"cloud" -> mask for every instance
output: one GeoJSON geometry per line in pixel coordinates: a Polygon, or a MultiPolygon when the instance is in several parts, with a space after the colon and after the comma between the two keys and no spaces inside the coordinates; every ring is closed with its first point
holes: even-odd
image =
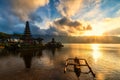
{"type": "Polygon", "coordinates": [[[78,36],[85,32],[87,30],[91,30],[92,29],[91,25],[89,25],[86,23],[84,23],[78,20],[77,22],[77,20],[75,21],[69,18],[65,17],[57,19],[54,21],[53,22],[51,25],[56,28],[57,31],[60,32],[62,32],[57,34],[61,35],[61,33],[64,33],[70,36],[78,36]]]}
{"type": "Polygon", "coordinates": [[[79,10],[80,9],[82,8],[82,4],[83,0],[60,0],[60,2],[57,7],[57,9],[63,17],[64,16],[70,17],[76,14],[79,10]]]}
{"type": "Polygon", "coordinates": [[[55,35],[79,35],[83,34],[87,30],[91,30],[97,32],[109,32],[109,34],[112,34],[113,31],[116,35],[118,33],[119,35],[119,28],[120,22],[119,24],[120,18],[120,12],[119,8],[120,6],[117,1],[113,1],[105,0],[107,1],[101,0],[6,0],[0,0],[0,31],[10,33],[18,32],[20,33],[24,32],[24,24],[26,20],[29,20],[30,22],[30,26],[33,34],[37,34],[48,35],[46,34],[55,35]],[[111,8],[111,5],[115,5],[113,6],[111,8]],[[92,26],[90,25],[89,24],[92,24],[92,26]],[[61,16],[62,14],[62,18],[61,16]]]}
{"type": "Polygon", "coordinates": [[[99,32],[106,33],[104,34],[108,33],[106,34],[111,35],[111,33],[115,32],[115,29],[116,30],[117,30],[116,33],[117,31],[118,33],[119,29],[118,31],[117,29],[120,28],[120,24],[119,20],[120,22],[120,17],[116,17],[114,18],[103,18],[105,19],[98,21],[93,22],[95,23],[91,23],[92,25],[93,30],[99,32]],[[113,30],[114,30],[114,31],[113,31],[113,30]]]}
{"type": "MultiPolygon", "coordinates": [[[[84,2],[83,9],[84,7],[83,11],[85,12],[82,13],[80,13],[85,15],[80,15],[81,17],[81,18],[89,20],[90,18],[90,20],[98,18],[96,19],[98,19],[102,17],[103,17],[103,13],[100,8],[102,1],[100,0],[84,0],[84,2]],[[97,16],[97,17],[96,18],[96,16],[97,16]]],[[[79,15],[79,14],[78,13],[78,15],[79,15]]]]}
{"type": "Polygon", "coordinates": [[[120,8],[116,13],[117,16],[120,16],[120,8]]]}
{"type": "Polygon", "coordinates": [[[12,9],[15,14],[21,18],[19,19],[26,21],[24,20],[29,20],[29,17],[27,16],[31,15],[29,14],[35,11],[37,9],[42,6],[44,6],[49,3],[49,0],[10,0],[12,5],[12,9]]]}
{"type": "Polygon", "coordinates": [[[111,30],[104,33],[106,35],[119,36],[120,36],[120,28],[116,28],[116,29],[111,30]]]}
{"type": "MultiPolygon", "coordinates": [[[[74,14],[80,15],[79,12],[80,14],[82,10],[90,9],[90,12],[88,11],[86,11],[90,13],[87,14],[91,13],[90,14],[94,12],[92,12],[94,8],[94,11],[96,8],[96,10],[100,7],[101,1],[102,0],[60,0],[59,5],[58,3],[57,9],[60,13],[62,16],[67,17],[71,17],[76,15],[74,14]]],[[[96,14],[95,12],[94,14],[96,14]]]]}
{"type": "Polygon", "coordinates": [[[49,3],[49,0],[6,0],[8,1],[4,0],[0,0],[0,32],[10,33],[11,34],[15,32],[16,33],[23,33],[24,31],[25,24],[24,26],[25,21],[29,19],[32,23],[31,28],[33,34],[37,34],[38,33],[39,35],[40,27],[39,29],[36,25],[35,27],[35,22],[41,22],[43,21],[40,15],[37,15],[40,13],[36,12],[37,9],[46,5],[49,3]]]}
{"type": "Polygon", "coordinates": [[[55,27],[54,26],[50,26],[49,29],[43,31],[46,33],[43,35],[63,35],[63,36],[67,35],[67,33],[63,31],[61,31],[55,27]]]}
{"type": "Polygon", "coordinates": [[[43,20],[39,14],[34,13],[29,16],[29,17],[31,21],[36,22],[42,22],[43,20]]]}
{"type": "Polygon", "coordinates": [[[110,30],[115,29],[120,27],[120,23],[119,20],[120,22],[120,17],[115,17],[117,18],[106,18],[102,21],[103,23],[103,25],[104,29],[110,30]],[[106,27],[107,28],[105,28],[105,27],[106,27]]]}
{"type": "Polygon", "coordinates": [[[77,20],[72,20],[71,18],[65,17],[61,17],[63,18],[58,18],[55,20],[51,22],[50,21],[47,25],[50,27],[47,29],[39,29],[39,33],[36,28],[36,30],[32,30],[35,31],[40,34],[43,35],[55,35],[70,36],[79,36],[85,32],[86,31],[92,30],[92,28],[90,24],[88,24],[88,22],[77,20]]]}
{"type": "Polygon", "coordinates": [[[0,32],[6,32],[6,31],[10,33],[12,32],[10,31],[11,27],[8,27],[8,24],[11,24],[4,19],[2,17],[0,20],[0,32]]]}

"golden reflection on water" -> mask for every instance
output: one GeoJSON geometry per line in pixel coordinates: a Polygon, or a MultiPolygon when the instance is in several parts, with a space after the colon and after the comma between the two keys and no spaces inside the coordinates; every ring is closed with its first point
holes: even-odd
{"type": "Polygon", "coordinates": [[[68,53],[71,53],[72,57],[73,57],[77,56],[82,58],[83,57],[84,59],[85,55],[87,58],[89,55],[89,49],[90,50],[92,50],[92,52],[90,52],[90,53],[92,56],[92,57],[96,63],[101,57],[102,59],[102,51],[101,53],[100,48],[101,44],[88,44],[90,45],[86,44],[82,45],[81,43],[81,45],[77,44],[72,44],[68,47],[70,48],[70,52],[68,53]]]}
{"type": "Polygon", "coordinates": [[[92,55],[95,62],[99,61],[97,60],[100,59],[102,57],[102,53],[100,51],[100,44],[91,44],[91,47],[93,51],[92,55]]]}
{"type": "Polygon", "coordinates": [[[96,78],[98,79],[95,80],[105,80],[105,75],[101,73],[97,73],[99,74],[96,74],[96,78]]]}

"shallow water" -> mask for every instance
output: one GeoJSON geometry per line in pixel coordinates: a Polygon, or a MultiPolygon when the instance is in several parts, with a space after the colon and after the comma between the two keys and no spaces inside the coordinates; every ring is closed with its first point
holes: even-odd
{"type": "MultiPolygon", "coordinates": [[[[32,51],[14,52],[4,52],[4,54],[1,50],[0,57],[0,80],[78,80],[73,72],[68,72],[65,74],[64,75],[63,71],[65,64],[65,60],[68,58],[77,57],[86,59],[89,64],[96,75],[96,80],[120,80],[120,44],[64,44],[64,48],[53,51],[46,50],[40,51],[32,51]],[[26,65],[31,65],[31,69],[29,69],[29,70],[25,68],[25,62],[29,64],[26,65]],[[26,57],[27,55],[27,59],[26,57]]],[[[82,74],[80,77],[81,80],[92,80],[92,76],[87,74],[82,74]]]]}

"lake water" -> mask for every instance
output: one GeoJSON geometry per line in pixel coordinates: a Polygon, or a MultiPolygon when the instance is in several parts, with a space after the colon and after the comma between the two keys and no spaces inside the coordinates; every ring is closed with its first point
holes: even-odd
{"type": "MultiPolygon", "coordinates": [[[[96,75],[96,80],[120,80],[120,44],[64,44],[64,48],[53,51],[46,50],[40,51],[32,51],[14,52],[2,52],[1,50],[0,57],[0,80],[77,80],[76,76],[74,72],[67,72],[65,75],[63,72],[65,64],[65,60],[68,58],[73,58],[75,57],[82,58],[86,59],[89,64],[96,75]],[[31,65],[31,69],[29,70],[25,68],[25,65],[26,59],[29,61],[27,61],[28,65],[31,65]],[[30,61],[32,62],[29,62],[30,61]]],[[[93,80],[91,75],[86,74],[82,74],[80,77],[80,80],[93,80]]]]}

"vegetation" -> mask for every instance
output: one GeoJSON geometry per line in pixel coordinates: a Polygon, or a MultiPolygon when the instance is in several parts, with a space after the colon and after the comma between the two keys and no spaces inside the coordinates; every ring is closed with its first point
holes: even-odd
{"type": "Polygon", "coordinates": [[[0,32],[0,39],[6,39],[10,37],[11,35],[6,33],[0,32]]]}

